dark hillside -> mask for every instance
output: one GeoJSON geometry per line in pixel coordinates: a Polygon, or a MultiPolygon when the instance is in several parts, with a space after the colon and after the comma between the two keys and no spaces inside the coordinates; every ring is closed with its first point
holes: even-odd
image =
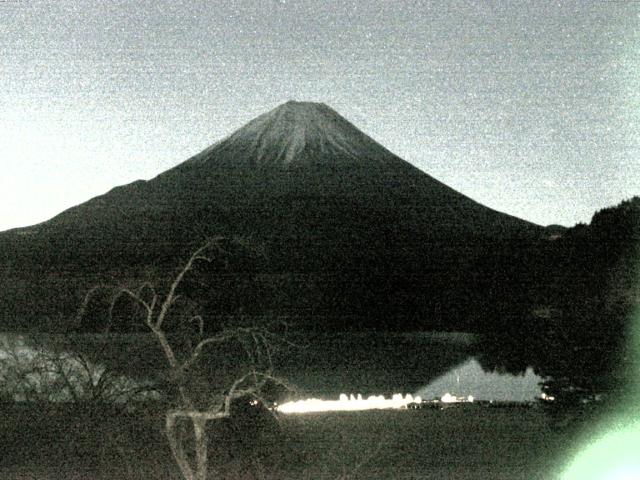
{"type": "Polygon", "coordinates": [[[491,341],[495,347],[485,363],[488,368],[502,368],[509,363],[515,372],[533,364],[539,374],[549,377],[549,388],[559,399],[568,394],[591,395],[616,391],[627,384],[629,373],[634,371],[630,366],[634,359],[629,353],[640,306],[640,197],[635,197],[614,207],[603,209],[594,215],[589,225],[578,224],[546,244],[539,254],[543,273],[533,296],[532,310],[516,327],[510,328],[506,325],[491,341]]]}
{"type": "MultiPolygon", "coordinates": [[[[257,118],[227,138],[150,181],[140,181],[116,188],[41,224],[0,234],[0,262],[5,293],[0,301],[0,317],[5,328],[21,328],[68,317],[86,290],[98,281],[166,278],[206,235],[245,239],[260,255],[250,261],[233,257],[227,270],[211,272],[211,282],[226,289],[227,305],[209,305],[209,313],[234,314],[240,304],[245,313],[260,315],[291,315],[316,322],[317,317],[340,328],[371,326],[400,329],[421,326],[468,328],[493,307],[507,284],[519,297],[529,289],[512,260],[514,254],[521,257],[545,235],[543,228],[489,209],[453,190],[389,152],[328,107],[321,104],[289,102],[257,118]]],[[[521,309],[504,297],[497,311],[521,309]]]]}

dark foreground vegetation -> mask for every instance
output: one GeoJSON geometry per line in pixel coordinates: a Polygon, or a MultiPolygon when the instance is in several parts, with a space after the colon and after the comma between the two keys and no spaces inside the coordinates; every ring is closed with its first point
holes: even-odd
{"type": "MultiPolygon", "coordinates": [[[[548,479],[556,477],[565,461],[565,447],[571,446],[576,431],[556,428],[556,418],[540,406],[496,409],[472,406],[443,410],[378,411],[280,416],[276,419],[266,412],[243,412],[223,421],[209,423],[209,478],[258,480],[269,479],[510,479],[548,479]]],[[[2,404],[0,477],[7,480],[39,479],[181,479],[180,473],[173,459],[163,431],[163,408],[153,404],[134,414],[106,408],[20,403],[2,404]]]]}

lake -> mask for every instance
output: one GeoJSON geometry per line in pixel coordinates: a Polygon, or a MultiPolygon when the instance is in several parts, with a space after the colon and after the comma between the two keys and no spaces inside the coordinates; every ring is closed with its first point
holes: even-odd
{"type": "MultiPolygon", "coordinates": [[[[296,387],[296,397],[336,398],[340,393],[370,395],[390,395],[394,393],[410,393],[426,399],[438,398],[447,393],[459,396],[472,395],[475,399],[505,401],[531,401],[540,396],[540,377],[527,367],[520,375],[484,370],[482,366],[482,343],[475,335],[462,333],[391,333],[387,332],[311,333],[292,333],[281,349],[273,354],[274,372],[296,387]]],[[[78,335],[71,336],[41,335],[34,339],[15,334],[0,334],[0,364],[15,359],[15,352],[20,351],[24,362],[28,360],[33,348],[53,352],[75,351],[83,354],[95,365],[115,370],[124,377],[138,382],[156,379],[166,371],[166,362],[153,337],[147,334],[78,335]]],[[[214,376],[223,371],[238,371],[241,367],[242,349],[230,346],[207,356],[206,368],[214,376]]]]}

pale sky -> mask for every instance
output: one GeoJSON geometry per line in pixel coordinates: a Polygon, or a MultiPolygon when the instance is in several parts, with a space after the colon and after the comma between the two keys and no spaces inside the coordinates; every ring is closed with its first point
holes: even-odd
{"type": "Polygon", "coordinates": [[[457,190],[490,207],[540,224],[588,222],[594,211],[640,193],[640,2],[619,0],[577,1],[438,1],[238,0],[232,1],[142,0],[0,0],[0,230],[37,223],[120,184],[155,176],[224,137],[254,117],[290,99],[325,102],[391,151],[457,190]]]}

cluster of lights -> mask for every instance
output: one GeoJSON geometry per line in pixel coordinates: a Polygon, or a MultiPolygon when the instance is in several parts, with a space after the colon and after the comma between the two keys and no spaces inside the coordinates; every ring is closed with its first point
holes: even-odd
{"type": "MultiPolygon", "coordinates": [[[[403,409],[412,404],[421,404],[424,400],[419,396],[396,394],[388,399],[383,396],[370,396],[365,399],[359,394],[356,396],[352,395],[341,394],[338,400],[323,400],[314,398],[288,402],[277,406],[276,409],[282,413],[304,413],[319,412],[342,411],[354,411],[388,409],[403,409]]],[[[447,393],[438,400],[442,403],[455,403],[474,402],[474,397],[470,395],[466,397],[457,397],[447,393]]]]}
{"type": "Polygon", "coordinates": [[[441,397],[440,402],[443,403],[463,403],[467,402],[470,403],[474,402],[474,396],[470,395],[466,397],[458,397],[454,396],[449,393],[446,393],[441,397]]]}
{"type": "Polygon", "coordinates": [[[277,406],[276,409],[283,413],[303,413],[318,412],[341,411],[354,411],[384,409],[399,409],[406,408],[409,404],[422,402],[421,397],[408,394],[404,396],[401,394],[394,394],[389,400],[383,396],[370,396],[365,399],[359,394],[356,396],[352,395],[341,394],[338,400],[321,400],[316,398],[288,402],[277,406]]]}
{"type": "Polygon", "coordinates": [[[549,395],[544,392],[542,393],[541,394],[541,398],[543,401],[547,401],[550,402],[555,400],[555,398],[553,395],[549,395]]]}

